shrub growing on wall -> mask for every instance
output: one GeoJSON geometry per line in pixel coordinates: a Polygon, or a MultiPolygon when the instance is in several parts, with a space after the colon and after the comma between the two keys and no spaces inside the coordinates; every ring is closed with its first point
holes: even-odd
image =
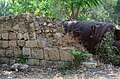
{"type": "Polygon", "coordinates": [[[111,63],[115,65],[120,65],[120,55],[117,54],[118,52],[117,48],[114,46],[113,47],[114,37],[114,33],[112,31],[108,30],[108,32],[106,32],[102,40],[97,46],[97,52],[100,56],[100,58],[101,58],[107,63],[111,63]]]}

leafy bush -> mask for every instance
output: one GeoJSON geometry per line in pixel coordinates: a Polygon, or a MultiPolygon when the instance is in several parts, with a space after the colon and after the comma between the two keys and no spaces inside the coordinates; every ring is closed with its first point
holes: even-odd
{"type": "Polygon", "coordinates": [[[25,55],[21,54],[17,57],[17,61],[20,63],[25,63],[28,59],[28,55],[25,55]]]}
{"type": "Polygon", "coordinates": [[[81,63],[85,61],[85,57],[90,56],[92,56],[92,54],[85,53],[78,51],[74,49],[73,48],[72,53],[75,59],[73,60],[75,67],[78,67],[81,63]]]}
{"type": "Polygon", "coordinates": [[[108,30],[108,32],[106,32],[102,40],[97,46],[97,52],[100,56],[101,59],[102,57],[102,61],[103,59],[105,63],[111,63],[115,65],[120,65],[120,57],[118,54],[117,56],[118,50],[115,46],[113,46],[114,37],[114,33],[112,31],[108,30]]]}

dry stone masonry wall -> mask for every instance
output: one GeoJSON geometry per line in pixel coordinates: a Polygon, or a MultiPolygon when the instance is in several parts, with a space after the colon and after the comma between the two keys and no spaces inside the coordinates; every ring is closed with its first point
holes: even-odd
{"type": "Polygon", "coordinates": [[[57,61],[72,61],[74,57],[71,54],[71,49],[76,46],[71,45],[73,44],[76,45],[79,47],[81,46],[73,39],[67,35],[65,37],[64,33],[63,35],[64,31],[63,27],[59,25],[54,21],[47,17],[37,16],[30,14],[24,13],[26,14],[23,14],[15,16],[6,16],[0,17],[0,63],[7,63],[12,64],[16,62],[16,56],[17,58],[20,54],[29,55],[29,58],[27,62],[29,64],[35,64],[39,65],[42,61],[57,61]]]}

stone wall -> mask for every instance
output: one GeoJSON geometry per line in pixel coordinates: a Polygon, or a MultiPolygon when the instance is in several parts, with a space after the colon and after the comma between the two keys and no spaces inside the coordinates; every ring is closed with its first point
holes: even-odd
{"type": "Polygon", "coordinates": [[[17,58],[20,54],[29,55],[29,58],[27,62],[29,64],[36,64],[38,65],[44,61],[72,61],[74,57],[73,57],[71,53],[71,49],[74,47],[73,44],[78,46],[79,48],[80,46],[73,38],[68,35],[63,35],[64,31],[63,27],[59,25],[54,21],[47,17],[37,16],[30,14],[20,14],[22,15],[12,16],[0,17],[0,63],[7,63],[12,64],[16,62],[16,56],[17,58]]]}

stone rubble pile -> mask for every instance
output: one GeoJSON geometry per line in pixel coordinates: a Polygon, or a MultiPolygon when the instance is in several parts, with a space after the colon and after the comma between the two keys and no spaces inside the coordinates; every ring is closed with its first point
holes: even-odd
{"type": "Polygon", "coordinates": [[[71,49],[75,47],[77,47],[84,51],[84,48],[79,44],[78,44],[76,40],[74,40],[72,36],[66,34],[65,36],[64,33],[64,28],[56,23],[56,22],[47,17],[37,16],[31,14],[25,13],[24,14],[13,16],[6,16],[0,17],[0,63],[5,63],[14,64],[16,61],[16,56],[17,58],[20,54],[29,55],[28,65],[29,64],[35,64],[39,65],[42,60],[57,60],[68,61],[72,61],[74,57],[71,54],[71,49]]]}

